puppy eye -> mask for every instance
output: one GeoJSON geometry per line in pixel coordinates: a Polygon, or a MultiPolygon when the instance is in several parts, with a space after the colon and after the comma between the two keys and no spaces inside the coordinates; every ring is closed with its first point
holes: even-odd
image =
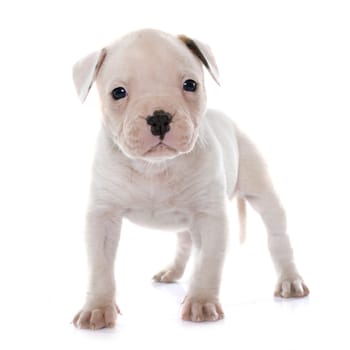
{"type": "Polygon", "coordinates": [[[111,92],[113,98],[116,100],[118,100],[126,97],[127,96],[127,92],[125,88],[121,87],[116,87],[118,88],[113,89],[112,94],[111,92]]]}
{"type": "Polygon", "coordinates": [[[197,88],[197,84],[194,80],[190,79],[186,80],[183,84],[183,88],[185,91],[194,92],[195,92],[197,88]]]}

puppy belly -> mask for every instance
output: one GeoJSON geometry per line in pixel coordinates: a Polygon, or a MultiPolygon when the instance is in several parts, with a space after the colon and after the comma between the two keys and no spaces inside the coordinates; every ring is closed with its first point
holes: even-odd
{"type": "Polygon", "coordinates": [[[156,209],[152,210],[136,209],[129,209],[124,216],[132,222],[138,225],[154,229],[167,230],[171,231],[186,230],[188,229],[191,223],[191,220],[189,215],[183,211],[179,210],[170,210],[156,209]]]}

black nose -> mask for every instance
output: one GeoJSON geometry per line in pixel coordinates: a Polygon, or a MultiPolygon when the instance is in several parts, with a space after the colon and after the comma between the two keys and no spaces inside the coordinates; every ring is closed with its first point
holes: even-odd
{"type": "Polygon", "coordinates": [[[147,124],[151,126],[151,133],[155,136],[159,136],[161,140],[163,140],[165,135],[170,129],[170,124],[172,120],[172,115],[169,113],[162,110],[157,110],[155,111],[154,111],[153,115],[149,116],[146,118],[147,124]]]}

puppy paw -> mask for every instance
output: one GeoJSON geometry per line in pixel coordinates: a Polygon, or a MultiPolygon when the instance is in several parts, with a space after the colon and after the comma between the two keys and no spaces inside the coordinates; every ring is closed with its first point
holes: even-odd
{"type": "Polygon", "coordinates": [[[308,288],[302,279],[298,276],[297,276],[293,278],[281,278],[277,284],[275,289],[274,296],[278,297],[287,298],[295,298],[304,297],[308,295],[309,295],[309,290],[308,288]]]}
{"type": "Polygon", "coordinates": [[[211,322],[220,320],[224,318],[224,313],[222,307],[218,301],[207,300],[192,298],[185,298],[183,304],[182,315],[182,319],[186,321],[199,322],[203,322],[207,321],[211,322]]]}
{"type": "Polygon", "coordinates": [[[116,304],[112,304],[107,306],[92,308],[84,308],[75,316],[73,320],[73,324],[78,328],[83,329],[88,329],[95,330],[105,328],[113,328],[115,325],[117,316],[120,312],[116,304]]]}
{"type": "Polygon", "coordinates": [[[175,268],[176,267],[170,267],[165,269],[164,269],[159,272],[155,275],[154,274],[153,279],[155,282],[166,283],[173,283],[175,282],[182,277],[183,273],[183,270],[175,268]]]}

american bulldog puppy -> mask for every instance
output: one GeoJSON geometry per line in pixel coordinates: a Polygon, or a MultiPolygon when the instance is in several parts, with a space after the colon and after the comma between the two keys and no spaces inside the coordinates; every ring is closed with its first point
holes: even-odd
{"type": "Polygon", "coordinates": [[[97,329],[114,326],[119,310],[116,301],[116,287],[114,275],[114,262],[124,217],[142,226],[178,232],[177,252],[172,262],[154,276],[154,281],[170,283],[181,278],[192,250],[195,255],[194,270],[182,308],[182,319],[195,322],[220,320],[225,316],[219,300],[220,285],[229,234],[227,200],[237,197],[240,216],[244,220],[245,200],[261,215],[268,234],[268,246],[277,274],[276,295],[286,298],[307,296],[309,292],[295,265],[292,248],[287,234],[285,212],[274,189],[262,158],[256,147],[228,116],[216,110],[207,110],[203,65],[215,81],[219,82],[218,68],[209,47],[201,42],[183,35],[175,36],[154,29],[146,29],[130,33],[102,49],[92,53],[75,64],[73,70],[74,83],[81,102],[85,100],[92,85],[96,83],[101,103],[102,121],[93,168],[91,191],[86,221],[86,243],[89,266],[89,281],[85,303],[73,322],[79,328],[97,329]]]}

